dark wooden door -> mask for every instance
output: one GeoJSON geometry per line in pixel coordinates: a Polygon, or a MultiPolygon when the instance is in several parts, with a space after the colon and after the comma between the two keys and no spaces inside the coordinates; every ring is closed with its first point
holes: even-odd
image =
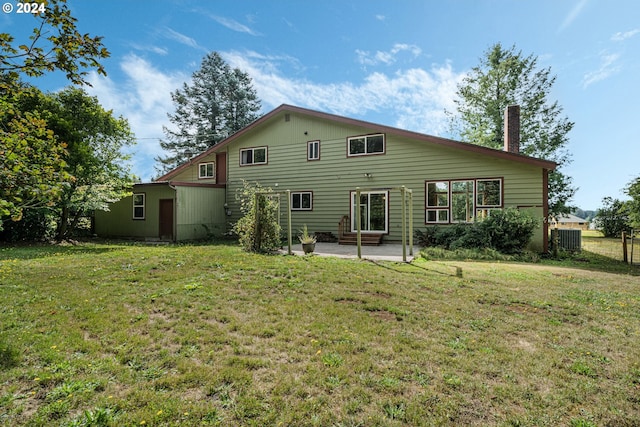
{"type": "Polygon", "coordinates": [[[173,204],[173,199],[159,199],[159,235],[160,239],[165,240],[173,240],[174,236],[173,235],[174,213],[173,204]]]}

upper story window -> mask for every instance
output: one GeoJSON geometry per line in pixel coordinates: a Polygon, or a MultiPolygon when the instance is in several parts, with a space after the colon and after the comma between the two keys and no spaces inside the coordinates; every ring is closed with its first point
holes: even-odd
{"type": "Polygon", "coordinates": [[[318,140],[314,141],[309,141],[308,144],[307,156],[307,160],[319,160],[320,158],[320,142],[321,141],[318,140]]]}
{"type": "Polygon", "coordinates": [[[145,193],[133,193],[133,219],[145,219],[145,193]]]}
{"type": "Polygon", "coordinates": [[[200,179],[207,178],[214,178],[215,176],[215,163],[213,162],[209,162],[205,163],[200,163],[199,166],[199,177],[200,179]]]}
{"type": "Polygon", "coordinates": [[[257,148],[241,149],[240,152],[240,166],[250,165],[267,164],[267,147],[255,147],[257,148]]]}
{"type": "Polygon", "coordinates": [[[385,151],[385,138],[384,134],[377,134],[373,135],[368,135],[348,138],[348,156],[355,156],[377,154],[383,154],[385,151]]]}

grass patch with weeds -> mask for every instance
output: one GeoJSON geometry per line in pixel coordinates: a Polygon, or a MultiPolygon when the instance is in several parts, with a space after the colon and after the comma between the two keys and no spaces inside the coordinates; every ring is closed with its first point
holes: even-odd
{"type": "Polygon", "coordinates": [[[0,249],[0,423],[13,426],[174,425],[341,425],[345,426],[444,425],[634,425],[640,417],[640,297],[637,271],[582,253],[590,262],[574,260],[543,260],[534,265],[502,260],[481,261],[416,259],[411,265],[309,256],[305,257],[249,254],[232,245],[177,245],[85,244],[76,246],[37,246],[0,249]]]}

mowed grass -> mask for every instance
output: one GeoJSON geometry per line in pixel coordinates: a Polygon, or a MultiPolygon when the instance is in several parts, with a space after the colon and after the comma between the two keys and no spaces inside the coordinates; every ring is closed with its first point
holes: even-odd
{"type": "Polygon", "coordinates": [[[78,246],[0,248],[0,424],[14,426],[174,426],[183,425],[258,426],[398,426],[402,425],[593,426],[640,426],[640,277],[637,270],[613,263],[608,271],[593,270],[584,260],[576,262],[577,267],[537,264],[417,260],[410,265],[307,256],[260,255],[244,253],[234,245],[152,246],[108,244],[85,244],[78,246]]]}

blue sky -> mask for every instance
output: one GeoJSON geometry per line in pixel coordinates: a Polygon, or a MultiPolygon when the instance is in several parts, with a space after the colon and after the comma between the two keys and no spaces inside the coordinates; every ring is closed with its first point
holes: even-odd
{"type": "MultiPolygon", "coordinates": [[[[489,47],[498,42],[507,48],[513,45],[525,55],[538,56],[539,67],[549,67],[557,79],[549,98],[558,101],[575,127],[569,135],[573,162],[563,169],[579,188],[573,203],[584,209],[597,209],[605,196],[624,198],[622,188],[640,173],[640,3],[636,0],[374,0],[363,1],[243,0],[164,0],[146,1],[100,0],[88,1],[68,0],[81,32],[104,36],[103,42],[112,54],[105,62],[107,78],[91,73],[89,93],[98,97],[103,106],[128,119],[138,139],[132,163],[134,172],[147,182],[154,174],[154,157],[161,153],[159,146],[163,125],[169,125],[166,114],[174,110],[169,94],[188,80],[208,51],[218,51],[229,64],[250,74],[265,113],[281,104],[286,103],[449,138],[444,110],[454,111],[455,87],[489,47]]],[[[31,17],[13,12],[0,14],[0,29],[25,41],[35,22],[31,17]]],[[[58,90],[68,84],[57,74],[33,82],[44,91],[58,90]]]]}

